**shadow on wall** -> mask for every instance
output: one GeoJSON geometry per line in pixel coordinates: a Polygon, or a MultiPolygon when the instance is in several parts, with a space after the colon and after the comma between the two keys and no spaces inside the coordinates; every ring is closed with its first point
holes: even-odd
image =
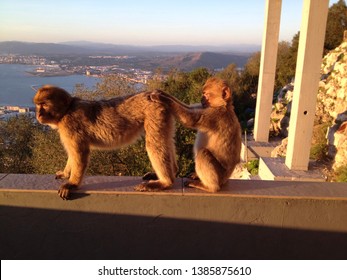
{"type": "Polygon", "coordinates": [[[88,213],[69,211],[61,211],[16,207],[0,206],[0,255],[1,259],[171,259],[347,259],[347,233],[341,233],[322,231],[313,231],[213,222],[167,218],[161,216],[153,217],[88,213]]]}

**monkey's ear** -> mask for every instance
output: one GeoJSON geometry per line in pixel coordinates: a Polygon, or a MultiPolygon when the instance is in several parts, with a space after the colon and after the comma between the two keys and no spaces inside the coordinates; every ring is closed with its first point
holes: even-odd
{"type": "Polygon", "coordinates": [[[231,91],[229,87],[227,86],[223,88],[223,91],[222,96],[225,101],[226,101],[230,100],[231,96],[231,91]]]}

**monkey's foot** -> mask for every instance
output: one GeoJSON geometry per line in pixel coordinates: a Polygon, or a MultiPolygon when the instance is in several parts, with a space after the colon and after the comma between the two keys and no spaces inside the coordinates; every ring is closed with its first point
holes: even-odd
{"type": "Polygon", "coordinates": [[[69,199],[70,195],[70,190],[74,190],[77,189],[77,185],[66,183],[62,185],[61,185],[60,189],[58,191],[58,195],[64,200],[65,200],[69,199]]]}
{"type": "Polygon", "coordinates": [[[196,172],[192,172],[186,177],[192,180],[200,180],[196,172]]]}
{"type": "Polygon", "coordinates": [[[157,180],[158,178],[155,172],[149,172],[145,174],[144,175],[142,178],[142,179],[147,181],[152,180],[157,180]]]}
{"type": "Polygon", "coordinates": [[[149,182],[145,182],[134,187],[134,190],[142,192],[156,192],[170,188],[172,186],[164,186],[161,182],[157,181],[151,181],[149,182]]]}
{"type": "Polygon", "coordinates": [[[196,183],[194,179],[188,179],[184,181],[184,187],[194,188],[192,187],[194,187],[194,183],[196,183]]]}
{"type": "Polygon", "coordinates": [[[202,190],[208,192],[215,192],[215,191],[211,189],[206,186],[199,180],[193,180],[189,179],[184,182],[184,187],[194,188],[202,190]]]}

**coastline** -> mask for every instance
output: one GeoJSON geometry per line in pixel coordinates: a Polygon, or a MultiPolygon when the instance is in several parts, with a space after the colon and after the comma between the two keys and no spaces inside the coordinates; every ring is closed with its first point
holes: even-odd
{"type": "Polygon", "coordinates": [[[0,106],[14,106],[31,107],[33,106],[32,99],[36,89],[46,84],[55,85],[65,89],[69,92],[73,93],[77,85],[84,85],[86,88],[93,89],[100,80],[100,78],[83,75],[84,74],[74,71],[69,71],[58,69],[49,69],[52,71],[47,71],[44,73],[36,73],[32,74],[38,66],[17,64],[0,64],[0,106]],[[35,89],[31,88],[34,84],[35,89]],[[45,75],[50,74],[52,75],[45,75]]]}
{"type": "Polygon", "coordinates": [[[24,71],[28,74],[33,75],[31,76],[44,77],[58,77],[74,75],[79,74],[77,73],[69,72],[65,71],[49,72],[44,72],[28,71],[24,71]]]}

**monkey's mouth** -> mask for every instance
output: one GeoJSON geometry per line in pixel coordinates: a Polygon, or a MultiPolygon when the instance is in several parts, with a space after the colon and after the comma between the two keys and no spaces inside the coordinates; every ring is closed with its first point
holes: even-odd
{"type": "Polygon", "coordinates": [[[37,113],[36,116],[37,121],[42,124],[46,124],[48,120],[47,117],[46,115],[45,117],[45,115],[41,113],[37,113]]]}
{"type": "Polygon", "coordinates": [[[209,105],[208,100],[204,97],[201,98],[201,103],[203,108],[207,108],[209,105]]]}
{"type": "Polygon", "coordinates": [[[40,123],[44,117],[43,114],[38,112],[36,115],[36,118],[40,123]]]}

